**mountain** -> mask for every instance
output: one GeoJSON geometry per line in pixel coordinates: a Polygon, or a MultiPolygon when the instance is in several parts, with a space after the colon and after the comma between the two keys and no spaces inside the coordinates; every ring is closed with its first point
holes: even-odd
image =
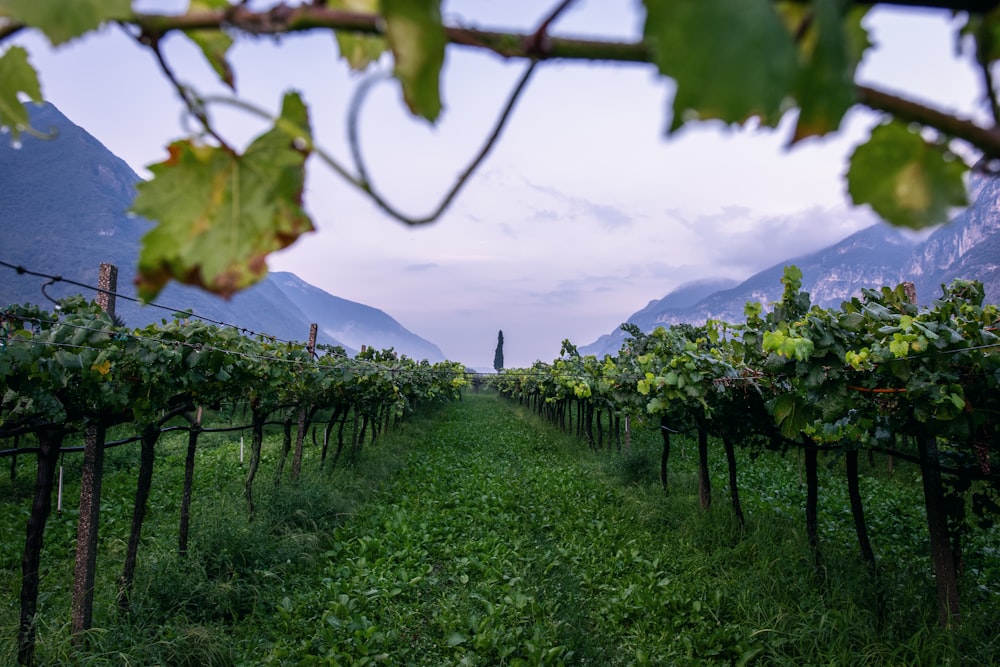
{"type": "MultiPolygon", "coordinates": [[[[985,286],[987,301],[1000,302],[1000,179],[976,174],[970,184],[970,206],[922,241],[911,234],[880,223],[864,229],[825,249],[782,262],[756,274],[739,284],[701,295],[689,285],[683,285],[660,300],[655,300],[626,319],[647,333],[656,327],[680,323],[701,324],[710,319],[737,322],[744,320],[744,307],[747,302],[759,302],[766,307],[780,299],[783,289],[780,282],[785,266],[795,265],[803,271],[803,290],[810,293],[812,302],[826,308],[839,308],[842,302],[860,294],[862,289],[896,285],[905,281],[914,281],[919,302],[928,303],[941,295],[941,286],[959,278],[980,280],[985,286]],[[692,304],[691,295],[698,297],[692,304]]],[[[581,348],[581,354],[617,354],[627,335],[618,329],[581,348]]]]}
{"type": "MultiPolygon", "coordinates": [[[[51,104],[28,105],[33,128],[55,135],[47,140],[23,134],[19,146],[0,139],[0,260],[31,270],[96,286],[100,262],[107,262],[118,266],[117,312],[131,328],[171,319],[171,308],[193,311],[197,316],[234,325],[249,332],[268,334],[284,340],[307,340],[311,321],[319,325],[318,343],[339,345],[354,353],[362,346],[389,347],[412,358],[438,361],[444,358],[437,346],[408,331],[381,310],[334,297],[290,274],[273,274],[227,301],[195,288],[170,283],[156,301],[168,309],[135,302],[134,280],[140,240],[151,227],[151,222],[127,213],[140,176],[87,132],[70,121],[51,104]]],[[[61,282],[42,289],[45,280],[0,267],[0,306],[12,303],[35,303],[50,307],[46,293],[56,299],[86,291],[61,282]]]]}
{"type": "MultiPolygon", "coordinates": [[[[627,321],[638,326],[644,331],[650,331],[657,326],[657,317],[661,312],[680,311],[695,306],[703,299],[717,292],[728,289],[736,285],[737,281],[730,279],[707,279],[685,283],[660,299],[650,301],[647,306],[633,314],[627,321]]],[[[593,343],[579,350],[584,354],[596,354],[591,349],[601,350],[597,356],[603,356],[605,349],[609,355],[618,352],[627,335],[618,328],[609,334],[602,335],[593,343]]]]}
{"type": "Polygon", "coordinates": [[[918,295],[927,294],[926,302],[940,294],[940,286],[958,278],[973,279],[983,282],[988,302],[1000,303],[1000,178],[977,176],[971,182],[970,194],[973,204],[956,216],[950,223],[939,228],[912,254],[902,272],[915,283],[918,295]]]}
{"type": "Polygon", "coordinates": [[[302,280],[292,273],[282,272],[272,272],[269,277],[282,293],[302,312],[312,321],[317,323],[320,331],[350,347],[359,349],[362,345],[373,346],[378,349],[394,348],[416,359],[426,359],[432,362],[442,361],[446,358],[437,346],[415,336],[382,310],[334,296],[302,280]]]}

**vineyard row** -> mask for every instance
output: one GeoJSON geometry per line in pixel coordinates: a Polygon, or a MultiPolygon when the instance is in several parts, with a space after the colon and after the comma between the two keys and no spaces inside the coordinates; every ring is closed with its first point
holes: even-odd
{"type": "Polygon", "coordinates": [[[929,307],[918,307],[909,285],[866,291],[834,310],[814,306],[801,287],[801,272],[795,267],[785,268],[783,297],[766,312],[760,304],[749,303],[742,323],[709,322],[702,326],[678,325],[646,333],[629,324],[621,326],[629,336],[617,356],[584,356],[567,340],[555,361],[500,373],[492,382],[501,393],[531,408],[596,447],[621,442],[622,425],[644,416],[658,422],[663,441],[660,477],[666,490],[672,433],[692,432],[698,440],[700,504],[706,508],[711,500],[708,470],[710,440],[721,441],[725,452],[733,510],[742,523],[735,449],[738,445],[759,452],[799,448],[803,453],[807,491],[804,524],[819,567],[817,466],[821,452],[842,454],[859,546],[864,563],[876,575],[876,561],[868,535],[858,476],[859,453],[878,453],[915,463],[920,469],[941,625],[950,626],[960,621],[959,585],[964,540],[972,530],[991,528],[1000,510],[1000,473],[994,463],[1000,453],[1000,336],[1000,308],[985,304],[982,284],[955,280],[929,307]]]}
{"type": "Polygon", "coordinates": [[[36,480],[23,551],[18,656],[21,664],[33,665],[41,551],[60,455],[72,449],[62,445],[69,435],[83,433],[81,489],[72,608],[72,630],[75,636],[91,628],[104,452],[110,446],[139,442],[140,458],[130,534],[117,597],[122,614],[128,612],[138,549],[152,481],[157,442],[164,431],[186,429],[189,435],[178,542],[180,553],[185,553],[196,447],[200,433],[211,431],[200,422],[204,410],[218,411],[225,405],[243,405],[250,423],[222,428],[251,430],[250,458],[244,490],[249,514],[256,512],[253,485],[259,467],[265,426],[279,416],[285,433],[278,474],[280,478],[289,454],[292,480],[300,476],[305,434],[321,414],[326,417],[321,458],[323,464],[333,432],[337,428],[335,463],[344,448],[348,419],[352,452],[419,406],[457,398],[468,380],[465,368],[458,363],[415,361],[390,350],[366,349],[351,359],[340,348],[315,350],[314,345],[279,342],[266,337],[249,338],[232,329],[182,317],[138,330],[127,330],[98,305],[73,296],[49,314],[33,306],[8,306],[0,315],[0,439],[14,439],[14,445],[2,453],[12,457],[32,453],[37,457],[36,480]],[[130,424],[137,435],[108,443],[106,436],[110,428],[130,424]],[[33,447],[21,447],[21,439],[31,439],[33,447]]]}

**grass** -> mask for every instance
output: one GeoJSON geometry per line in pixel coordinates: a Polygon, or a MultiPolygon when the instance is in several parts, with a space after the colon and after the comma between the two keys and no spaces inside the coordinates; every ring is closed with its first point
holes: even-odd
{"type": "MultiPolygon", "coordinates": [[[[934,590],[919,511],[919,487],[903,473],[865,478],[873,540],[882,562],[879,582],[870,580],[857,554],[836,461],[831,459],[821,482],[823,568],[817,572],[801,526],[802,495],[794,457],[741,458],[741,480],[748,523],[742,530],[730,514],[720,453],[713,451],[715,504],[708,512],[697,511],[693,446],[681,443],[671,460],[671,495],[664,496],[658,480],[658,438],[637,432],[631,453],[595,452],[485,392],[410,421],[365,450],[355,467],[320,472],[310,449],[301,482],[274,487],[272,479],[279,439],[269,439],[259,481],[260,512],[248,523],[242,498],[243,471],[230,438],[207,440],[199,451],[191,550],[184,560],[176,555],[176,524],[184,444],[167,441],[161,446],[131,615],[119,619],[114,610],[115,580],[124,550],[135,466],[128,450],[117,450],[106,481],[95,627],[80,650],[68,642],[68,595],[75,524],[70,510],[52,520],[46,539],[38,647],[41,664],[124,665],[741,665],[978,665],[1000,663],[995,562],[971,557],[963,584],[965,623],[953,633],[937,630],[934,590]]],[[[3,482],[0,632],[13,638],[16,629],[19,556],[32,462],[22,461],[17,482],[3,482]]],[[[985,553],[997,547],[996,535],[985,535],[976,547],[985,553]]],[[[13,663],[13,651],[0,645],[0,664],[13,663]]]]}

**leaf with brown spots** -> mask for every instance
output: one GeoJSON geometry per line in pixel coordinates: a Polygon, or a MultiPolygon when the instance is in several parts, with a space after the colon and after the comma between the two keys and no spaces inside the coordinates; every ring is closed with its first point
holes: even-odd
{"type": "Polygon", "coordinates": [[[140,298],[151,301],[171,279],[200,287],[226,297],[260,280],[267,274],[266,255],[290,245],[302,234],[313,229],[312,222],[301,206],[305,175],[304,164],[312,145],[307,109],[297,93],[285,94],[282,111],[273,128],[254,140],[242,155],[223,148],[200,144],[186,139],[169,145],[169,159],[149,167],[155,178],[139,185],[132,211],[159,223],[142,240],[137,279],[140,298]]]}

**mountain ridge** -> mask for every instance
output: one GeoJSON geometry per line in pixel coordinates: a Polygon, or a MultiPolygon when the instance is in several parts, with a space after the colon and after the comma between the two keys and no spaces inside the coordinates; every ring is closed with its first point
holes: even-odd
{"type": "Polygon", "coordinates": [[[374,345],[380,349],[393,348],[398,350],[407,349],[407,356],[434,361],[444,360],[444,355],[436,345],[422,339],[416,341],[409,339],[413,335],[396,320],[382,310],[333,295],[307,282],[290,272],[270,272],[269,276],[286,297],[313,321],[320,323],[320,328],[329,336],[352,348],[358,349],[363,345],[374,345]]]}

